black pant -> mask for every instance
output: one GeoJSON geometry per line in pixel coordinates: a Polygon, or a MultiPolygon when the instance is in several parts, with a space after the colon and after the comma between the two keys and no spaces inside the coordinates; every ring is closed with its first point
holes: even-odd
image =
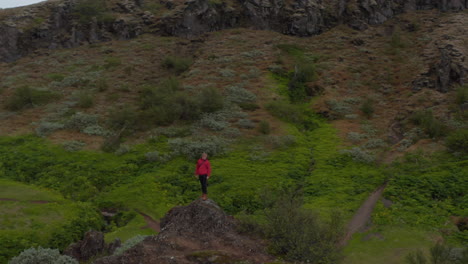
{"type": "Polygon", "coordinates": [[[199,177],[198,177],[201,184],[202,192],[203,194],[207,194],[207,176],[206,174],[204,175],[199,175],[199,177]]]}

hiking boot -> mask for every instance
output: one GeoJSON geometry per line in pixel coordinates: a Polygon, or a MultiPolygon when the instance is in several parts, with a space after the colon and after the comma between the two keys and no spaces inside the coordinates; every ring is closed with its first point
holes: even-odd
{"type": "Polygon", "coordinates": [[[208,199],[207,194],[203,194],[202,196],[202,200],[205,201],[208,199]]]}

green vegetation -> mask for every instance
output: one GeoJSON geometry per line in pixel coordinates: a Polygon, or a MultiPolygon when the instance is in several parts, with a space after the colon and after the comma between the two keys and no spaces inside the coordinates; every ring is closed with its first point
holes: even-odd
{"type": "Polygon", "coordinates": [[[63,249],[71,243],[80,239],[84,233],[90,229],[100,229],[102,224],[100,215],[97,213],[96,208],[87,203],[79,203],[67,201],[56,193],[20,183],[2,179],[0,182],[0,198],[7,199],[16,199],[20,201],[10,200],[0,201],[0,243],[2,247],[0,250],[0,262],[4,263],[10,258],[17,255],[23,250],[35,246],[40,246],[63,249]],[[48,201],[46,202],[33,202],[35,201],[48,201]]]}
{"type": "Polygon", "coordinates": [[[171,70],[176,74],[180,74],[184,72],[189,69],[193,62],[192,59],[183,57],[175,56],[168,56],[166,57],[165,57],[161,65],[165,68],[171,70]]]}
{"type": "Polygon", "coordinates": [[[446,127],[440,120],[435,117],[434,116],[432,111],[430,110],[423,110],[415,112],[410,119],[414,124],[419,126],[427,133],[430,138],[437,138],[445,135],[446,133],[446,127]]]}
{"type": "Polygon", "coordinates": [[[310,210],[303,208],[303,198],[299,191],[291,189],[280,192],[272,201],[267,198],[264,202],[266,206],[264,214],[260,215],[265,219],[259,227],[249,228],[249,231],[258,230],[269,240],[269,248],[272,253],[280,256],[290,261],[326,263],[335,263],[339,258],[340,249],[337,245],[343,235],[343,218],[337,213],[333,214],[330,221],[326,222],[319,218],[318,215],[310,210]]]}
{"type": "Polygon", "coordinates": [[[65,255],[61,255],[58,249],[51,249],[39,247],[37,248],[30,248],[25,250],[19,255],[10,260],[9,264],[80,264],[77,260],[71,257],[65,255]]]}
{"type": "Polygon", "coordinates": [[[462,129],[455,131],[450,134],[447,136],[446,141],[447,148],[453,152],[457,152],[462,154],[463,155],[468,155],[468,129],[462,129]]]}
{"type": "Polygon", "coordinates": [[[98,22],[103,23],[110,23],[115,20],[115,16],[111,12],[107,10],[106,1],[104,0],[83,0],[76,4],[73,11],[73,15],[78,18],[79,23],[83,24],[87,24],[91,22],[93,18],[96,18],[98,22]]]}
{"type": "Polygon", "coordinates": [[[259,132],[265,135],[266,135],[270,134],[271,130],[271,127],[269,122],[264,120],[262,120],[259,124],[258,131],[259,129],[259,132]]]}
{"type": "Polygon", "coordinates": [[[137,214],[134,218],[123,226],[112,230],[105,234],[105,241],[108,243],[112,242],[117,238],[124,242],[132,238],[137,234],[142,235],[153,235],[157,233],[149,228],[143,228],[147,225],[142,215],[137,214]]]}
{"type": "Polygon", "coordinates": [[[423,251],[419,250],[412,252],[407,255],[405,259],[408,264],[454,264],[462,264],[468,262],[468,248],[462,249],[456,249],[444,244],[439,242],[432,246],[429,251],[430,253],[430,262],[423,252],[423,251]]]}
{"type": "Polygon", "coordinates": [[[369,99],[366,99],[362,104],[360,109],[364,115],[368,118],[371,118],[375,111],[374,104],[373,100],[369,99]]]}
{"type": "Polygon", "coordinates": [[[30,108],[39,105],[45,104],[52,100],[57,95],[47,90],[40,90],[31,88],[27,86],[23,86],[14,90],[14,94],[7,100],[5,105],[6,109],[13,111],[17,111],[22,110],[26,108],[30,108]]]}
{"type": "Polygon", "coordinates": [[[468,85],[464,85],[459,87],[458,87],[456,91],[455,103],[458,105],[461,105],[467,102],[468,102],[468,85]]]}
{"type": "Polygon", "coordinates": [[[89,108],[93,106],[94,104],[93,95],[90,93],[85,91],[78,93],[78,101],[77,106],[81,108],[89,108]]]}

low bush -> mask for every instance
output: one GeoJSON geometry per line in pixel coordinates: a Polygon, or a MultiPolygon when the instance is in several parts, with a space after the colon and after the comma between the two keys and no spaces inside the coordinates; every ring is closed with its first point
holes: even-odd
{"type": "Polygon", "coordinates": [[[274,149],[285,149],[290,147],[296,144],[296,138],[292,135],[287,135],[281,136],[271,135],[265,138],[265,142],[266,144],[271,146],[274,149]]]}
{"type": "Polygon", "coordinates": [[[119,131],[123,129],[125,129],[129,131],[131,131],[136,128],[135,127],[137,122],[137,114],[135,109],[133,109],[129,106],[123,106],[123,107],[116,109],[111,110],[108,115],[106,123],[109,128],[115,131],[119,131]]]}
{"type": "Polygon", "coordinates": [[[73,152],[81,150],[86,144],[84,142],[78,141],[67,141],[62,144],[62,145],[65,150],[71,152],[73,152]]]}
{"type": "MultiPolygon", "coordinates": [[[[255,227],[251,230],[259,230],[269,241],[269,248],[270,252],[292,262],[317,263],[336,263],[341,255],[339,255],[340,249],[338,243],[344,234],[344,226],[343,217],[338,213],[333,213],[329,221],[324,221],[315,213],[302,207],[303,203],[303,197],[301,191],[290,189],[277,193],[277,199],[271,198],[263,201],[266,208],[264,212],[264,221],[260,223],[260,227],[255,227]]],[[[255,226],[254,221],[249,224],[255,226]]]]}
{"type": "Polygon", "coordinates": [[[226,121],[224,116],[218,113],[205,113],[202,117],[200,121],[200,124],[204,127],[208,128],[215,131],[220,131],[228,127],[229,123],[227,122],[226,121]]]}
{"type": "Polygon", "coordinates": [[[426,133],[432,138],[437,138],[442,136],[446,134],[446,127],[441,121],[434,117],[434,116],[431,110],[424,110],[416,112],[410,117],[410,119],[414,124],[419,126],[422,127],[425,132],[426,133]]]}
{"type": "Polygon", "coordinates": [[[468,84],[465,84],[465,85],[458,87],[456,91],[455,102],[457,105],[461,105],[468,102],[468,84]]]}
{"type": "Polygon", "coordinates": [[[375,111],[374,104],[373,100],[369,99],[366,99],[362,104],[360,108],[361,112],[368,118],[371,118],[373,115],[375,111]]]}
{"type": "Polygon", "coordinates": [[[114,57],[107,57],[103,66],[106,69],[110,69],[115,68],[121,65],[122,63],[120,58],[114,57]]]}
{"type": "Polygon", "coordinates": [[[244,88],[239,85],[232,85],[225,87],[225,91],[227,99],[228,100],[232,102],[240,104],[243,103],[251,103],[255,101],[256,99],[256,95],[248,90],[244,88]]]}
{"type": "Polygon", "coordinates": [[[84,92],[80,92],[77,97],[77,106],[81,108],[89,108],[93,106],[94,104],[94,102],[93,95],[88,92],[82,91],[84,92]]]}
{"type": "Polygon", "coordinates": [[[255,128],[255,123],[253,122],[249,119],[240,119],[239,121],[238,119],[237,125],[241,128],[247,129],[251,129],[255,128]]]}
{"type": "Polygon", "coordinates": [[[165,68],[173,71],[177,74],[180,74],[188,70],[192,64],[193,63],[192,59],[183,57],[175,56],[168,56],[163,59],[161,66],[165,68]]]}
{"type": "Polygon", "coordinates": [[[209,138],[195,139],[188,139],[182,138],[170,139],[168,142],[170,147],[174,154],[179,155],[185,156],[191,159],[195,159],[199,157],[200,153],[206,152],[211,156],[220,155],[225,154],[228,142],[224,139],[214,136],[210,136],[209,138]]]}
{"type": "Polygon", "coordinates": [[[9,262],[9,264],[80,264],[77,260],[69,256],[61,255],[58,249],[54,249],[38,247],[39,248],[30,248],[25,250],[19,255],[13,258],[9,262]]]}
{"type": "Polygon", "coordinates": [[[446,142],[447,148],[451,151],[460,153],[464,155],[468,155],[468,129],[462,129],[453,132],[447,137],[446,142]]]}
{"type": "Polygon", "coordinates": [[[87,128],[91,126],[95,126],[98,125],[98,116],[94,115],[92,115],[80,112],[77,112],[77,113],[70,117],[70,119],[66,122],[65,127],[69,129],[74,129],[79,131],[82,132],[87,128]]]}
{"type": "Polygon", "coordinates": [[[438,242],[433,246],[429,249],[429,258],[427,258],[423,251],[419,250],[409,253],[405,258],[405,262],[408,264],[459,264],[468,263],[468,248],[462,249],[453,248],[447,245],[438,242]]]}
{"type": "Polygon", "coordinates": [[[376,158],[375,155],[374,155],[366,150],[361,149],[363,148],[357,147],[355,147],[347,150],[343,150],[342,153],[349,155],[354,161],[364,163],[372,163],[374,162],[376,158]]]}
{"type": "Polygon", "coordinates": [[[116,249],[113,255],[117,256],[121,255],[126,251],[130,249],[138,244],[148,237],[149,236],[147,236],[138,235],[134,237],[129,239],[124,243],[123,242],[122,246],[116,249]]]}
{"type": "Polygon", "coordinates": [[[36,134],[41,137],[43,137],[47,136],[57,130],[63,129],[65,126],[64,124],[60,123],[53,122],[49,122],[45,121],[46,122],[40,122],[38,126],[35,129],[36,134]]]}
{"type": "Polygon", "coordinates": [[[43,90],[39,90],[31,88],[27,86],[23,86],[14,90],[13,94],[7,99],[5,107],[8,110],[14,111],[18,111],[22,110],[26,108],[30,108],[35,106],[45,104],[49,102],[53,99],[57,97],[57,95],[49,91],[43,90]]]}
{"type": "Polygon", "coordinates": [[[265,135],[266,135],[270,134],[271,130],[271,127],[269,122],[265,120],[263,120],[259,123],[258,130],[259,132],[265,135]]]}
{"type": "Polygon", "coordinates": [[[206,112],[211,113],[222,109],[224,105],[224,99],[222,95],[218,90],[213,87],[206,87],[201,90],[201,91],[197,96],[197,100],[199,103],[200,108],[202,112],[206,112]]]}

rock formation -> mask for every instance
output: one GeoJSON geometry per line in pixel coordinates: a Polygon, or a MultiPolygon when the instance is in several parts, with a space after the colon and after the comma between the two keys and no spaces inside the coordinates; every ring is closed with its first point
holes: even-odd
{"type": "Polygon", "coordinates": [[[236,230],[237,223],[235,219],[225,214],[213,200],[203,201],[199,199],[186,206],[176,207],[169,211],[161,221],[161,232],[156,236],[149,237],[120,256],[110,256],[99,259],[93,262],[97,264],[138,263],[176,263],[180,264],[189,263],[230,263],[242,261],[247,261],[255,263],[265,263],[274,259],[264,252],[264,247],[257,241],[239,234],[236,230]]]}
{"type": "Polygon", "coordinates": [[[86,261],[97,255],[102,254],[111,254],[121,245],[120,240],[117,239],[113,242],[107,245],[104,241],[104,233],[95,231],[90,231],[85,234],[84,239],[72,244],[67,248],[65,249],[64,254],[72,257],[80,261],[86,261]]]}
{"type": "Polygon", "coordinates": [[[215,2],[207,0],[188,0],[181,4],[177,4],[173,1],[159,1],[165,6],[164,15],[156,16],[145,9],[145,0],[120,0],[108,3],[105,19],[89,19],[89,21],[79,21],[75,12],[76,7],[82,0],[65,0],[61,1],[50,1],[27,7],[0,11],[0,23],[0,61],[13,61],[33,51],[43,48],[49,49],[74,47],[87,43],[107,41],[113,39],[127,39],[146,33],[184,37],[195,37],[207,32],[236,27],[248,27],[266,30],[272,30],[285,34],[300,36],[309,36],[321,33],[341,23],[346,23],[356,29],[366,29],[368,24],[380,24],[400,13],[417,10],[437,8],[443,11],[459,11],[467,8],[468,1],[462,0],[336,0],[333,1],[307,0],[286,1],[282,0],[236,0],[215,2]]]}

